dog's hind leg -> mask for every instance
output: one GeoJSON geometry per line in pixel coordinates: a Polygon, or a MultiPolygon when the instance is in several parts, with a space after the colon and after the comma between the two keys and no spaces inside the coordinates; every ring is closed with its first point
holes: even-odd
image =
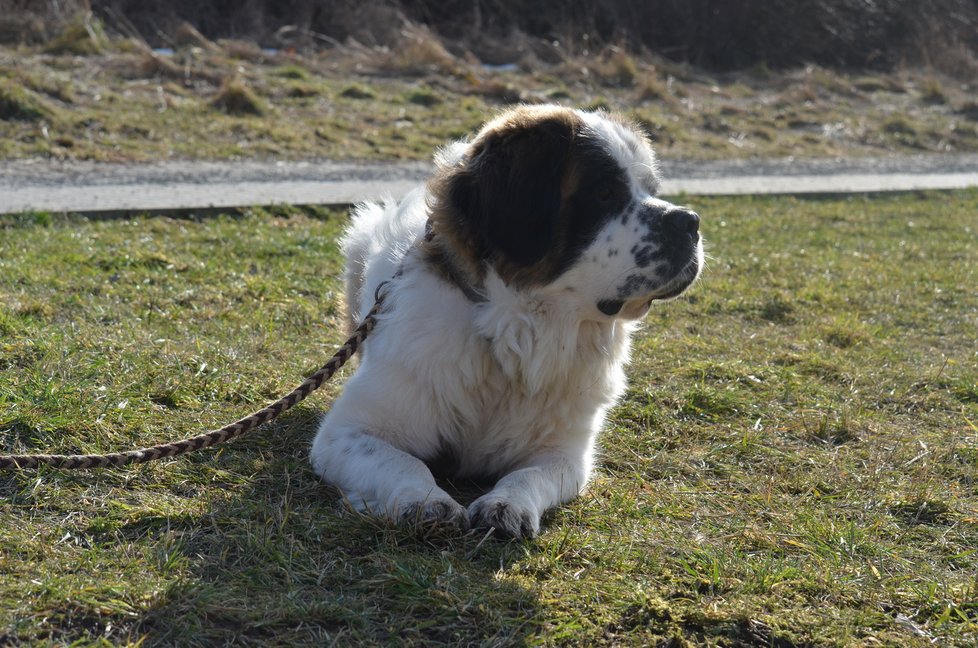
{"type": "Polygon", "coordinates": [[[311,458],[314,469],[323,479],[341,490],[352,506],[363,512],[383,516],[403,525],[437,526],[448,525],[464,529],[468,528],[468,515],[466,510],[437,485],[431,472],[421,460],[396,448],[385,441],[354,427],[331,428],[323,425],[312,446],[311,458]]]}

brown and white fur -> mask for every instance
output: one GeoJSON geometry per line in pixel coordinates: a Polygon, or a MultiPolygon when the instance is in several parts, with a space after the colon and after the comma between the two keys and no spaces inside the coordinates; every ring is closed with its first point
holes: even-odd
{"type": "Polygon", "coordinates": [[[371,309],[378,285],[403,270],[390,285],[378,326],[366,343],[360,365],[321,424],[310,454],[314,469],[360,510],[406,522],[495,529],[503,535],[522,537],[537,534],[543,512],[578,495],[590,477],[597,438],[607,411],[623,393],[631,336],[654,301],[676,298],[696,280],[704,261],[696,213],[656,198],[658,182],[654,153],[647,139],[626,121],[608,114],[540,106],[515,108],[488,122],[472,140],[458,142],[439,152],[431,181],[399,202],[360,204],[344,239],[348,305],[354,321],[371,309]],[[436,483],[435,476],[494,480],[491,489],[465,509],[436,483]],[[434,235],[426,239],[426,222],[434,235]]]}

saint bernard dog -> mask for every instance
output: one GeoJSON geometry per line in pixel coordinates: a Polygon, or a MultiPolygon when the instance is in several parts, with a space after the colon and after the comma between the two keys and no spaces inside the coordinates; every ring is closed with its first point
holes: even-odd
{"type": "Polygon", "coordinates": [[[399,202],[359,205],[341,245],[346,255],[346,297],[353,322],[371,310],[377,289],[386,292],[377,327],[365,343],[359,366],[322,422],[310,452],[313,468],[357,509],[406,524],[486,529],[511,538],[536,535],[543,512],[577,496],[588,482],[594,460],[596,439],[608,410],[623,393],[631,336],[654,302],[678,297],[697,279],[704,261],[697,213],[657,198],[656,158],[648,140],[627,120],[602,112],[586,112],[555,106],[524,106],[509,110],[487,123],[473,139],[452,144],[436,155],[436,170],[429,181],[399,202]],[[493,487],[465,508],[438,485],[436,478],[487,480],[493,487]]]}

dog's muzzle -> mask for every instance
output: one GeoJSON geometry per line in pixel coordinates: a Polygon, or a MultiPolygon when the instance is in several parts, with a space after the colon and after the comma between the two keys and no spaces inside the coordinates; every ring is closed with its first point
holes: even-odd
{"type": "Polygon", "coordinates": [[[701,219],[697,213],[684,207],[655,205],[646,207],[638,218],[648,226],[648,235],[642,239],[645,245],[636,245],[632,251],[637,271],[627,275],[617,289],[616,298],[599,300],[596,305],[599,311],[606,316],[621,316],[631,318],[644,317],[653,301],[671,299],[681,295],[699,276],[701,255],[699,227],[701,219]]]}

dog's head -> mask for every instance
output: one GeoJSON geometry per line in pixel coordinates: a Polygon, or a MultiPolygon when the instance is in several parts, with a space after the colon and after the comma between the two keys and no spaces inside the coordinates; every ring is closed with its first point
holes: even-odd
{"type": "Polygon", "coordinates": [[[437,160],[439,170],[429,187],[434,230],[446,239],[456,260],[475,270],[491,267],[504,281],[515,287],[539,290],[560,300],[574,300],[583,318],[642,318],[653,301],[677,297],[695,281],[703,264],[698,214],[655,197],[658,187],[654,153],[646,137],[625,120],[602,113],[581,112],[554,106],[518,107],[487,123],[472,141],[459,143],[441,152],[437,160]]]}

